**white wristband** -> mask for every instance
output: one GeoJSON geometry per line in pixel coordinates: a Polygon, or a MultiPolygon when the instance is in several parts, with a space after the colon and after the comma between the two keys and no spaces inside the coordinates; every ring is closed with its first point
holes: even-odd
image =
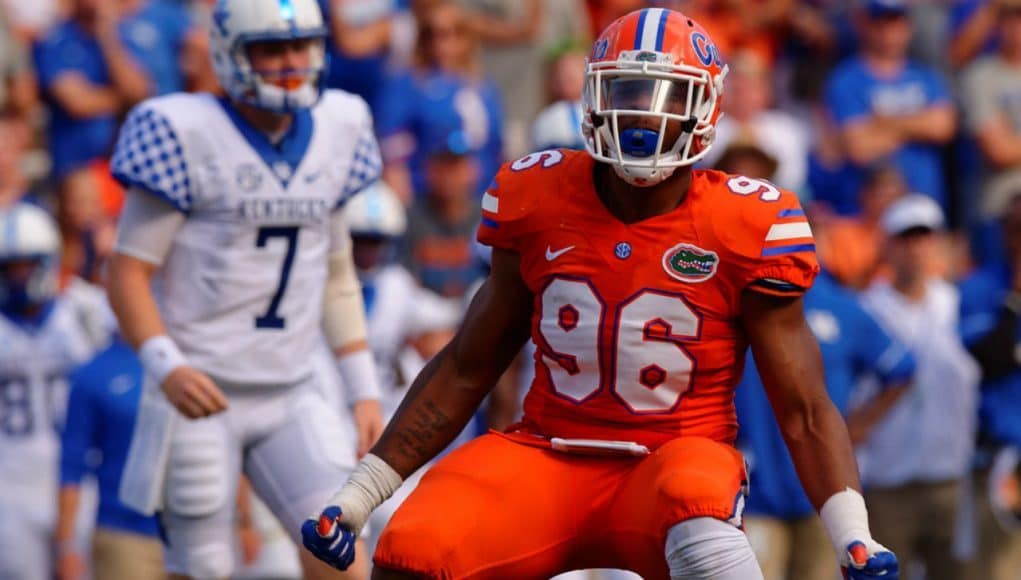
{"type": "Polygon", "coordinates": [[[401,477],[388,463],[371,453],[364,456],[345,484],[329,501],[327,505],[336,505],[341,508],[342,514],[340,521],[357,536],[360,534],[371,513],[397,490],[404,481],[401,477]]]}
{"type": "Polygon", "coordinates": [[[138,352],[141,363],[146,372],[160,385],[169,374],[179,367],[187,365],[187,360],[172,339],[165,335],[159,335],[150,338],[143,343],[138,352]]]}
{"type": "Polygon", "coordinates": [[[382,394],[377,374],[374,360],[371,353],[368,349],[361,349],[342,356],[337,359],[337,366],[342,380],[349,405],[364,400],[379,400],[382,394]]]}
{"type": "Polygon", "coordinates": [[[826,501],[820,511],[820,516],[841,563],[846,564],[848,546],[855,541],[861,541],[867,545],[874,544],[869,528],[867,508],[864,499],[860,493],[849,487],[843,491],[836,493],[826,501]]]}

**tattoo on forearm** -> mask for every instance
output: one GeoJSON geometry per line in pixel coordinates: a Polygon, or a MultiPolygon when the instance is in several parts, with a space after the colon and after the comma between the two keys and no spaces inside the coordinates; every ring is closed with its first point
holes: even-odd
{"type": "Polygon", "coordinates": [[[399,451],[403,457],[411,461],[423,462],[431,458],[435,451],[437,435],[443,435],[448,429],[451,423],[450,419],[432,400],[426,400],[412,410],[411,424],[395,433],[400,442],[399,451]]]}

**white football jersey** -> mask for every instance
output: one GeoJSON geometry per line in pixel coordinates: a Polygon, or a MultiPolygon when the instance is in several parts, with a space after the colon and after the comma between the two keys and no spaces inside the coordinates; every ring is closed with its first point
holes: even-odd
{"type": "Polygon", "coordinates": [[[227,102],[207,94],[172,95],[146,101],[132,112],[122,130],[112,161],[112,172],[122,183],[164,199],[187,216],[166,260],[154,278],[154,292],[169,333],[193,365],[219,380],[237,385],[293,384],[310,375],[309,356],[319,338],[332,215],[348,198],[379,178],[381,163],[368,108],[360,98],[340,91],[327,91],[313,109],[296,114],[289,134],[276,146],[245,122],[227,102]]]}
{"type": "Polygon", "coordinates": [[[385,417],[391,415],[397,408],[405,393],[406,383],[415,377],[425,363],[407,343],[410,339],[428,332],[455,328],[462,314],[460,301],[443,298],[419,286],[410,273],[400,265],[391,265],[383,268],[373,276],[362,280],[367,314],[368,342],[376,362],[383,394],[382,404],[385,417]]]}
{"type": "Polygon", "coordinates": [[[54,506],[58,479],[59,443],[58,430],[65,416],[68,391],[68,374],[91,357],[110,337],[96,337],[83,323],[84,318],[93,314],[69,297],[57,298],[41,326],[29,328],[0,314],[0,486],[6,499],[16,498],[47,508],[54,506]]]}

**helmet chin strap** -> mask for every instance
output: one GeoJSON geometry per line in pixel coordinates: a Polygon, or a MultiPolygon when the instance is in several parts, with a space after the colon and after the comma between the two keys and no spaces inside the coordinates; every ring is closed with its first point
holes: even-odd
{"type": "Polygon", "coordinates": [[[676,167],[659,167],[654,169],[643,167],[625,167],[618,164],[612,164],[614,171],[622,180],[635,187],[650,187],[658,184],[664,181],[674,173],[676,167]]]}

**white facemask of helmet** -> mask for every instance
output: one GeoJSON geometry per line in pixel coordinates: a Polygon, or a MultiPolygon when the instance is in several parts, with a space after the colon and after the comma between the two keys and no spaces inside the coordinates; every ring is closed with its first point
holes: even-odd
{"type": "Polygon", "coordinates": [[[648,8],[623,16],[609,26],[594,44],[588,60],[583,98],[584,115],[582,127],[588,152],[595,160],[612,166],[619,177],[632,185],[645,187],[658,184],[672,175],[677,168],[692,165],[707,154],[715,139],[715,127],[720,115],[724,82],[728,70],[707,32],[699,25],[681,13],[659,8],[648,8]],[[675,131],[677,136],[668,140],[667,133],[675,131]]]}

